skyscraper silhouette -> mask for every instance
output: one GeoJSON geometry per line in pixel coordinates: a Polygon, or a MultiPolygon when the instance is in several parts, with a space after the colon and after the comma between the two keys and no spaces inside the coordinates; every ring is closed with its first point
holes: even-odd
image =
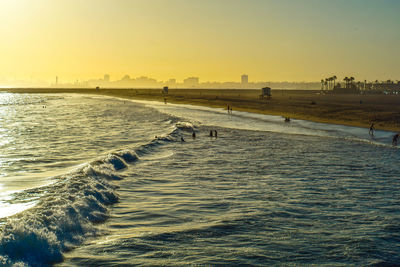
{"type": "Polygon", "coordinates": [[[244,74],[241,76],[241,83],[244,84],[248,84],[248,75],[244,74]]]}

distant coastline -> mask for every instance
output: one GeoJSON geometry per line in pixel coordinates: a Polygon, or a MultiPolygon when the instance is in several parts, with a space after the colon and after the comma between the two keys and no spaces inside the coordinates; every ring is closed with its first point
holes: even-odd
{"type": "Polygon", "coordinates": [[[0,92],[25,93],[71,93],[104,95],[132,99],[152,100],[170,103],[180,103],[214,107],[227,108],[228,105],[233,108],[233,112],[237,110],[265,114],[278,115],[285,117],[328,123],[362,127],[367,128],[373,121],[377,129],[400,132],[400,95],[370,95],[348,94],[320,94],[320,90],[273,90],[271,99],[260,98],[261,90],[251,89],[169,89],[168,94],[163,95],[161,89],[112,89],[62,88],[58,89],[50,88],[1,88],[0,92]]]}

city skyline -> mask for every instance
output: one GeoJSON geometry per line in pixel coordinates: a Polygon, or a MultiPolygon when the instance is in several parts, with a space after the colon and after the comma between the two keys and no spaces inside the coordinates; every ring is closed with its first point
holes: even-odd
{"type": "Polygon", "coordinates": [[[324,78],[319,81],[273,81],[269,80],[261,81],[254,81],[247,74],[243,74],[235,81],[204,81],[199,77],[194,76],[188,77],[180,81],[174,78],[170,78],[166,80],[158,80],[152,77],[144,76],[131,77],[131,75],[126,74],[119,78],[112,78],[110,74],[104,74],[102,77],[85,80],[76,79],[73,81],[66,81],[56,75],[54,82],[51,82],[13,81],[7,83],[3,83],[0,88],[24,88],[28,87],[37,88],[123,88],[160,88],[166,86],[174,88],[233,89],[258,89],[267,86],[277,89],[289,89],[324,90],[333,88],[333,77],[337,80],[338,85],[346,83],[346,79],[350,77],[355,81],[354,84],[358,83],[367,84],[380,84],[380,86],[387,84],[396,84],[397,87],[400,83],[400,79],[395,79],[377,80],[379,79],[365,80],[357,79],[349,75],[342,77],[337,77],[335,75],[330,78],[324,78]]]}
{"type": "Polygon", "coordinates": [[[202,81],[200,77],[191,76],[180,81],[174,78],[169,79],[164,81],[145,76],[131,77],[128,73],[119,78],[114,79],[108,74],[104,74],[102,78],[83,80],[76,80],[73,82],[63,82],[57,75],[54,83],[44,85],[41,87],[64,88],[97,88],[95,87],[104,88],[160,88],[166,86],[173,88],[202,88],[225,89],[231,88],[234,89],[258,89],[265,86],[275,85],[275,88],[292,89],[318,89],[320,86],[320,82],[310,82],[302,81],[298,82],[280,81],[254,81],[250,80],[248,75],[244,74],[238,77],[237,81],[202,81]]]}
{"type": "MultiPolygon", "coordinates": [[[[334,85],[347,84],[351,77],[352,84],[359,86],[369,84],[369,88],[373,85],[385,86],[389,84],[396,84],[396,88],[400,85],[400,81],[391,79],[385,80],[360,80],[351,76],[341,77],[334,76],[316,81],[252,81],[248,74],[242,74],[237,81],[225,81],[221,82],[215,81],[202,81],[200,77],[188,77],[180,81],[174,78],[171,78],[165,81],[155,79],[151,77],[144,76],[132,77],[127,74],[120,78],[114,79],[108,74],[104,74],[102,78],[98,78],[86,80],[76,80],[73,82],[65,82],[56,75],[54,83],[43,83],[39,85],[30,87],[63,88],[149,88],[160,88],[166,86],[171,88],[175,88],[232,89],[258,89],[267,86],[277,89],[296,89],[329,90],[333,89],[334,85]],[[332,80],[334,79],[336,83],[332,80]]],[[[15,86],[2,86],[5,87],[26,87],[26,84],[22,83],[15,86]]]]}
{"type": "Polygon", "coordinates": [[[259,1],[229,0],[214,1],[152,0],[147,1],[139,0],[126,1],[88,0],[84,1],[72,0],[1,0],[0,5],[0,34],[4,41],[0,43],[0,86],[9,86],[13,83],[32,84],[53,84],[55,76],[68,83],[92,79],[107,73],[112,77],[121,77],[127,73],[134,73],[164,81],[173,78],[180,82],[189,77],[202,77],[202,81],[236,81],[244,72],[255,81],[303,81],[316,82],[331,73],[341,76],[352,75],[362,80],[379,80],[396,79],[400,74],[400,54],[397,50],[400,45],[400,20],[396,19],[400,8],[400,2],[392,0],[375,1],[371,0],[335,1],[304,0],[300,1],[280,0],[259,1]]]}

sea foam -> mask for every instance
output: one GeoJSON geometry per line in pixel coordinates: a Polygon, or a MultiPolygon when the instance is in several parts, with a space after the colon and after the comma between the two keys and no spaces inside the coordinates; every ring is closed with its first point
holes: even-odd
{"type": "Polygon", "coordinates": [[[108,218],[108,205],[118,202],[118,196],[115,190],[116,186],[110,182],[119,178],[115,171],[127,166],[124,160],[115,155],[109,155],[106,159],[89,164],[72,173],[58,177],[59,182],[47,187],[38,188],[45,194],[36,206],[9,219],[4,225],[0,237],[0,262],[6,265],[21,264],[36,266],[46,266],[63,260],[62,252],[73,248],[81,243],[86,237],[96,235],[99,230],[95,227],[96,223],[102,222],[108,218]]]}

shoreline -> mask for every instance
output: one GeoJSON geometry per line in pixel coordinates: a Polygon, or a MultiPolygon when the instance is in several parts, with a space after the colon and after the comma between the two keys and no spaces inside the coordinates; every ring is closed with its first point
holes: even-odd
{"type": "Polygon", "coordinates": [[[46,94],[69,93],[103,95],[118,97],[128,99],[151,100],[163,102],[165,97],[167,103],[188,104],[211,107],[215,107],[227,109],[228,104],[234,110],[263,114],[273,115],[317,122],[368,128],[373,121],[376,129],[400,132],[400,95],[371,95],[333,94],[320,94],[320,91],[306,90],[272,90],[272,97],[268,99],[260,99],[261,90],[243,89],[169,89],[168,94],[164,96],[161,89],[67,89],[39,88],[1,88],[0,92],[21,93],[39,93],[46,94]]]}

